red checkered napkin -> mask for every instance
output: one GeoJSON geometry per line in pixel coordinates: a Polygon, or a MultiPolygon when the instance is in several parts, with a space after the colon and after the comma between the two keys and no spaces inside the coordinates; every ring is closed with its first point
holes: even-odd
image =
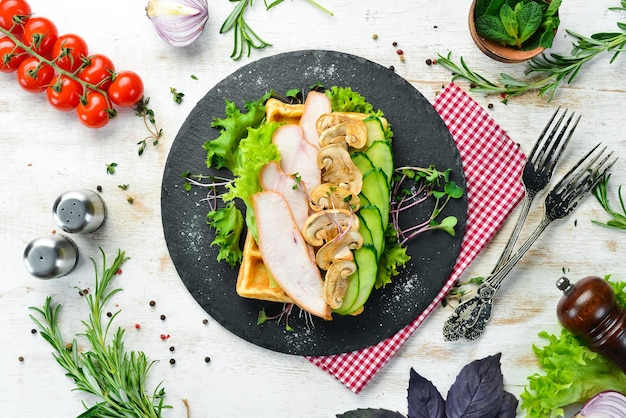
{"type": "Polygon", "coordinates": [[[414,321],[394,335],[377,344],[357,351],[328,356],[306,357],[309,361],[334,376],[351,390],[358,394],[374,376],[395,354],[450,290],[461,274],[494,235],[524,195],[524,190],[520,181],[521,171],[525,162],[525,156],[519,148],[485,111],[468,95],[454,84],[450,84],[438,96],[433,105],[450,131],[458,147],[466,176],[468,207],[466,231],[459,256],[450,276],[435,299],[414,321]]]}

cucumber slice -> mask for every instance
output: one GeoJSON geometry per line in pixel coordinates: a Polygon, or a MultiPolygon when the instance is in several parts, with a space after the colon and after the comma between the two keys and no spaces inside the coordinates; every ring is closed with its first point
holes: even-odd
{"type": "Polygon", "coordinates": [[[374,116],[370,116],[363,121],[366,127],[367,131],[367,139],[366,146],[363,148],[367,149],[371,146],[373,142],[378,141],[385,141],[385,129],[383,126],[383,122],[378,117],[374,116]]]}
{"type": "Polygon", "coordinates": [[[347,313],[350,314],[354,313],[360,309],[367,301],[375,284],[377,276],[378,263],[374,247],[370,245],[363,245],[362,247],[355,251],[355,260],[357,261],[358,271],[358,292],[356,297],[349,309],[347,313]]]}
{"type": "Polygon", "coordinates": [[[362,174],[366,173],[374,167],[373,163],[369,158],[367,154],[363,152],[356,152],[351,154],[351,158],[353,162],[357,168],[362,174]]]}
{"type": "Polygon", "coordinates": [[[383,230],[385,230],[389,221],[390,199],[390,191],[385,174],[383,173],[382,169],[378,168],[376,169],[372,169],[363,176],[363,184],[361,194],[364,195],[369,204],[376,206],[380,211],[382,222],[383,230]]]}
{"type": "Polygon", "coordinates": [[[377,206],[371,205],[362,206],[357,214],[362,225],[364,224],[369,234],[370,241],[367,241],[364,235],[362,233],[364,243],[370,242],[375,248],[378,260],[384,249],[385,239],[380,211],[377,206]]]}
{"type": "Polygon", "coordinates": [[[394,167],[393,155],[391,145],[388,141],[374,141],[367,150],[366,153],[373,166],[381,168],[387,179],[387,185],[391,184],[394,167]]]}

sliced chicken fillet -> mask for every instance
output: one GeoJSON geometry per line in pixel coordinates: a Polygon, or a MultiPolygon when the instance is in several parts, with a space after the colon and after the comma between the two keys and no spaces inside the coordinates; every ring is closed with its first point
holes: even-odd
{"type": "Polygon", "coordinates": [[[258,244],[264,263],[276,281],[290,298],[294,300],[295,304],[314,315],[328,320],[332,319],[330,307],[324,300],[324,286],[320,271],[317,266],[311,259],[308,247],[301,234],[290,211],[287,201],[281,194],[273,191],[263,191],[252,196],[258,231],[258,244]]]}
{"type": "Polygon", "coordinates": [[[270,162],[263,167],[260,173],[260,182],[263,190],[270,191],[274,191],[282,194],[287,201],[297,226],[301,230],[309,215],[309,210],[308,195],[302,189],[298,187],[298,183],[294,177],[285,173],[276,162],[270,162]]]}
{"type": "Polygon", "coordinates": [[[305,140],[319,149],[319,134],[316,125],[318,118],[323,115],[332,112],[331,104],[330,100],[326,94],[314,91],[308,93],[305,101],[303,113],[300,120],[300,126],[302,127],[305,140]]]}
{"type": "Polygon", "coordinates": [[[296,174],[300,177],[301,182],[307,193],[311,191],[321,183],[321,176],[320,169],[317,164],[318,153],[319,149],[307,142],[304,138],[302,128],[298,125],[283,125],[274,132],[273,138],[273,142],[277,147],[281,156],[280,166],[284,173],[288,175],[292,175],[296,174]]]}

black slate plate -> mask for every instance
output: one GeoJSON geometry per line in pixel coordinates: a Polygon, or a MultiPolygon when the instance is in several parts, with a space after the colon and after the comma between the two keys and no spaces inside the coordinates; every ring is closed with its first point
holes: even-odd
{"type": "Polygon", "coordinates": [[[459,219],[456,236],[452,237],[442,231],[433,231],[424,234],[410,244],[408,252],[412,258],[406,269],[383,289],[375,290],[361,315],[354,317],[338,317],[328,322],[316,318],[312,328],[296,312],[288,321],[295,331],[286,331],[284,323],[278,324],[272,321],[257,326],[258,313],[264,307],[268,315],[279,312],[283,305],[241,298],[235,292],[237,270],[216,261],[217,247],[209,245],[215,236],[206,224],[207,205],[200,202],[206,191],[195,188],[190,192],[184,191],[181,173],[186,172],[210,174],[205,164],[206,154],[201,145],[207,140],[216,138],[219,132],[210,126],[213,117],[224,117],[224,99],[229,99],[242,108],[245,102],[256,100],[272,88],[281,95],[290,89],[299,88],[305,91],[319,81],[325,86],[348,86],[360,93],[377,109],[383,110],[395,134],[393,146],[396,165],[435,166],[440,169],[451,168],[456,183],[465,187],[461,161],[452,137],[443,122],[427,100],[411,85],[392,71],[373,62],[352,55],[330,51],[308,50],[281,54],[261,59],[244,66],[216,85],[199,101],[182,126],[172,146],[164,171],[161,202],[164,233],[171,258],[185,286],[209,315],[234,334],[254,344],[279,352],[297,355],[327,355],[357,350],[379,342],[395,333],[415,319],[434,299],[448,278],[458,256],[465,228],[467,202],[464,198],[453,201],[445,210],[459,219]]]}

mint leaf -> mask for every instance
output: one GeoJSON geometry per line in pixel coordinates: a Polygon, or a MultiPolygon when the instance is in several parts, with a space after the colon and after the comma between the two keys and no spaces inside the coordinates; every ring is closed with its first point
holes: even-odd
{"type": "Polygon", "coordinates": [[[555,36],[555,28],[547,28],[543,34],[542,35],[539,41],[539,45],[547,49],[551,47],[553,43],[555,36]]]}
{"type": "Polygon", "coordinates": [[[528,2],[522,6],[517,14],[517,19],[519,26],[519,45],[530,38],[537,30],[541,24],[543,16],[541,8],[536,2],[528,2]]]}
{"type": "Polygon", "coordinates": [[[507,3],[501,7],[499,15],[502,23],[507,33],[513,38],[517,38],[518,32],[518,23],[516,14],[514,10],[507,3]]]}
{"type": "Polygon", "coordinates": [[[562,2],[562,0],[552,0],[549,4],[544,14],[544,18],[548,17],[552,17],[555,16],[562,2]]]}
{"type": "Polygon", "coordinates": [[[491,0],[486,8],[484,13],[485,15],[498,16],[500,11],[502,7],[505,3],[505,0],[491,0]]]}
{"type": "Polygon", "coordinates": [[[505,45],[516,45],[516,40],[508,34],[499,17],[487,15],[477,17],[475,22],[477,31],[479,35],[505,45]]]}

